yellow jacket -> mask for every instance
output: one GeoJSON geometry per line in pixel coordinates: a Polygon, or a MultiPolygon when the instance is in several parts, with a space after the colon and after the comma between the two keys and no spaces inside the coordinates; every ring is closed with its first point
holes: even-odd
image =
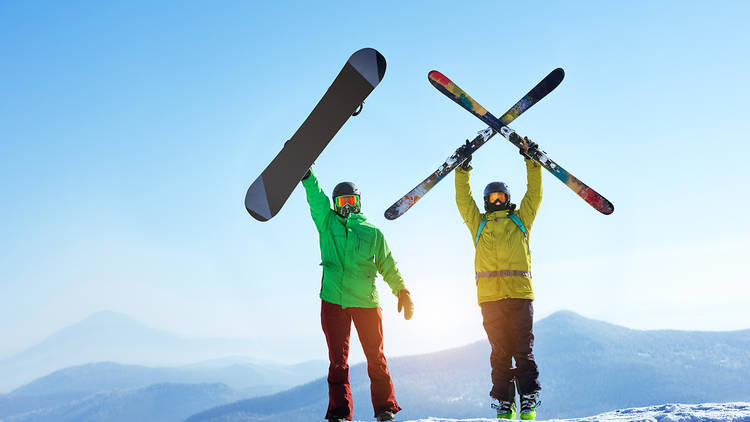
{"type": "MultiPolygon", "coordinates": [[[[472,196],[469,181],[469,171],[458,167],[455,171],[456,201],[460,213],[474,242],[481,222],[485,216],[487,221],[476,244],[475,265],[478,300],[481,303],[509,298],[534,299],[530,273],[531,261],[527,238],[517,225],[508,217],[509,211],[505,210],[481,214],[472,196]],[[529,275],[506,275],[510,271],[529,275]]],[[[527,190],[516,213],[529,233],[541,202],[542,194],[542,170],[538,163],[525,159],[527,171],[527,190]]]]}

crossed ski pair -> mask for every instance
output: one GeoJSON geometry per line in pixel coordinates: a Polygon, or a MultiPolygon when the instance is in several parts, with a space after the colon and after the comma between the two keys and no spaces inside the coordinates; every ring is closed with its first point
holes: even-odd
{"type": "Polygon", "coordinates": [[[507,126],[525,111],[542,99],[559,85],[564,77],[564,69],[558,68],[550,73],[500,118],[495,117],[442,73],[432,70],[428,75],[430,83],[449,98],[490,126],[483,130],[471,141],[467,141],[466,147],[457,149],[439,168],[385,211],[385,218],[392,220],[402,215],[442,179],[496,134],[499,133],[514,145],[523,151],[526,156],[538,162],[593,207],[605,215],[611,214],[615,208],[612,203],[547,157],[545,152],[537,148],[529,148],[524,138],[507,126]]]}
{"type": "MultiPolygon", "coordinates": [[[[357,115],[364,100],[383,78],[386,66],[385,58],[374,49],[366,48],[354,53],[311,113],[290,140],[285,143],[282,150],[251,185],[245,197],[245,205],[248,212],[259,221],[266,221],[276,215],[310,166],[351,115],[357,115]]],[[[537,148],[529,148],[525,140],[507,125],[556,88],[564,78],[564,71],[557,67],[503,115],[499,119],[490,113],[448,78],[438,71],[431,71],[428,76],[431,83],[441,92],[490,126],[483,130],[465,147],[459,149],[426,179],[386,210],[385,217],[392,220],[402,215],[448,174],[497,133],[501,135],[524,152],[526,156],[538,162],[593,207],[604,214],[611,214],[614,208],[613,204],[547,157],[546,153],[537,148]]]]}

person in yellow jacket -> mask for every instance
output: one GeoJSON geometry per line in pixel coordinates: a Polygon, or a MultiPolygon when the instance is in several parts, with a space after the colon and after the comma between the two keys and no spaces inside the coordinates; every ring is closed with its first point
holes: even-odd
{"type": "MultiPolygon", "coordinates": [[[[515,419],[515,391],[517,386],[521,399],[521,419],[535,419],[535,412],[541,387],[538,380],[539,372],[533,353],[533,296],[529,239],[529,233],[542,200],[542,172],[539,164],[528,158],[528,152],[522,149],[527,173],[527,190],[517,210],[506,184],[499,182],[489,183],[484,191],[484,213],[480,212],[472,196],[469,182],[471,166],[469,167],[470,155],[455,171],[456,202],[460,213],[470,233],[475,246],[475,268],[478,300],[483,318],[483,324],[492,348],[490,359],[493,385],[490,396],[498,402],[492,405],[497,409],[497,418],[515,419]],[[516,368],[512,369],[512,358],[516,363],[516,368]]],[[[537,145],[526,139],[527,146],[534,149],[537,145]]]]}

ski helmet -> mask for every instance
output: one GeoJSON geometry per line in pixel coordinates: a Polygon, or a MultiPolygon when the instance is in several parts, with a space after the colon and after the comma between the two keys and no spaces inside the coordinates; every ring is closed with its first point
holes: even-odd
{"type": "Polygon", "coordinates": [[[361,193],[357,186],[351,182],[342,182],[335,186],[332,197],[335,212],[342,217],[346,218],[351,213],[357,214],[361,212],[361,201],[360,203],[361,193]],[[354,196],[354,199],[347,198],[354,196]],[[341,201],[338,197],[342,197],[341,201]]]}
{"type": "Polygon", "coordinates": [[[484,204],[486,212],[492,212],[500,210],[506,210],[511,208],[511,204],[510,200],[511,196],[507,185],[502,182],[491,182],[484,188],[484,204]],[[505,196],[505,201],[496,198],[494,202],[490,202],[490,193],[503,193],[505,196]]]}

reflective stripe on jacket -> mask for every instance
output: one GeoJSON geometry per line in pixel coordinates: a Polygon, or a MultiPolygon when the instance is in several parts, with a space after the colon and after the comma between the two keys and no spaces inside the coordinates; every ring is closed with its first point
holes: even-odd
{"type": "MultiPolygon", "coordinates": [[[[476,277],[478,302],[481,303],[509,298],[534,299],[531,278],[531,260],[527,240],[521,230],[508,216],[509,211],[498,211],[481,214],[472,196],[469,180],[469,171],[459,168],[455,170],[456,201],[459,211],[470,233],[473,242],[482,219],[486,218],[487,222],[475,247],[475,273],[482,276],[476,277]]],[[[527,190],[516,213],[523,223],[530,235],[531,228],[542,199],[542,172],[539,164],[531,160],[525,160],[527,172],[527,190]]]]}
{"type": "Polygon", "coordinates": [[[320,298],[330,303],[340,305],[344,308],[353,307],[375,308],[379,306],[378,293],[375,285],[376,273],[380,273],[395,295],[400,290],[406,287],[383,235],[378,228],[367,222],[363,214],[351,214],[344,219],[333,211],[331,202],[319,185],[316,175],[312,170],[311,175],[302,181],[314,223],[318,231],[323,271],[320,294],[320,298]]]}

